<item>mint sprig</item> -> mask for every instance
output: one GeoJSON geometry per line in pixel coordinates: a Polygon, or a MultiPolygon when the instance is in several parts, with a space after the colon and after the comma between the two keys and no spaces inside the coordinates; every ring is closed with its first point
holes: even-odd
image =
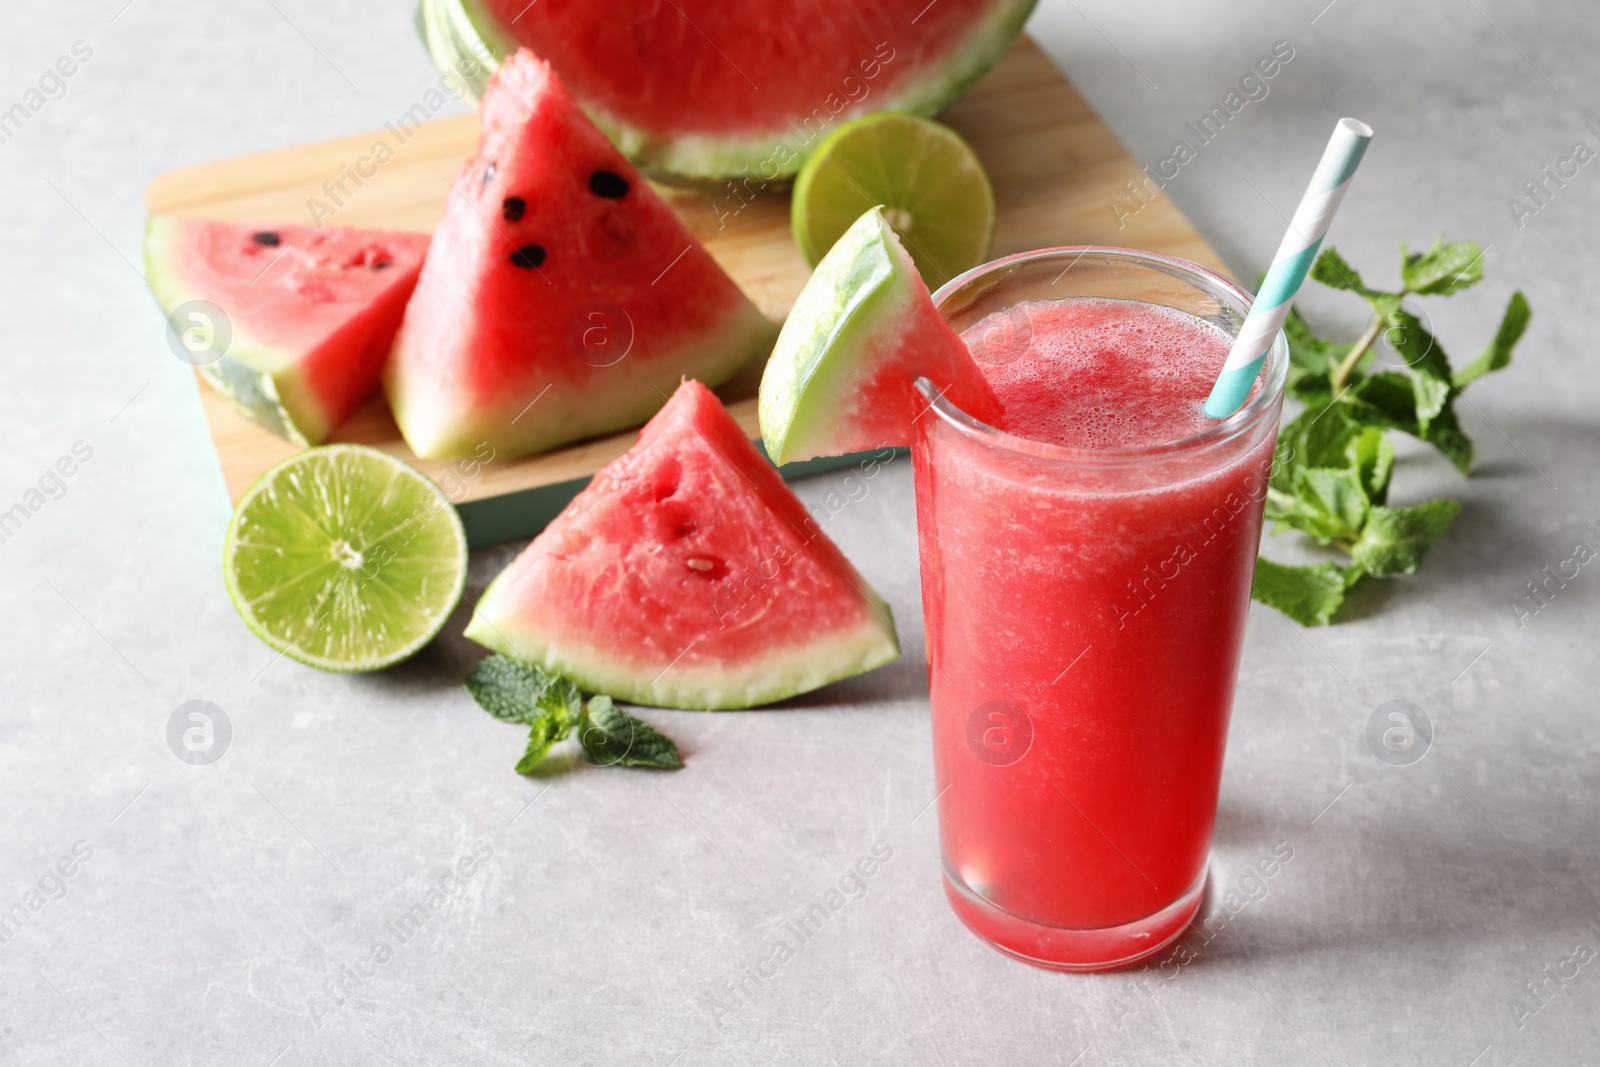
{"type": "Polygon", "coordinates": [[[1386,433],[1397,429],[1433,446],[1467,476],[1475,453],[1455,414],[1454,402],[1471,382],[1507,366],[1532,314],[1522,292],[1513,293],[1493,340],[1476,359],[1456,371],[1437,339],[1405,302],[1416,296],[1450,296],[1483,280],[1483,252],[1474,241],[1446,242],[1442,238],[1425,252],[1411,252],[1402,243],[1399,291],[1374,290],[1332,247],[1321,252],[1308,275],[1313,281],[1361,296],[1373,309],[1368,328],[1355,341],[1341,344],[1317,335],[1294,308],[1283,327],[1291,350],[1287,390],[1306,407],[1280,431],[1277,459],[1267,490],[1266,513],[1276,532],[1293,529],[1348,556],[1351,562],[1290,566],[1259,558],[1251,595],[1303,625],[1325,625],[1335,618],[1350,590],[1367,578],[1416,573],[1428,548],[1444,533],[1461,508],[1458,502],[1442,498],[1411,507],[1391,508],[1386,501],[1396,453],[1386,433]],[[1374,369],[1379,338],[1405,363],[1405,370],[1374,369]]]}
{"type": "Polygon", "coordinates": [[[502,721],[530,726],[526,750],[516,766],[517,774],[531,774],[553,747],[577,729],[579,742],[594,764],[605,766],[616,765],[680,770],[684,765],[675,743],[648,724],[615,705],[609,696],[597,695],[585,700],[579,689],[567,679],[503,655],[492,654],[478,663],[463,682],[470,695],[484,710],[502,721]]]}

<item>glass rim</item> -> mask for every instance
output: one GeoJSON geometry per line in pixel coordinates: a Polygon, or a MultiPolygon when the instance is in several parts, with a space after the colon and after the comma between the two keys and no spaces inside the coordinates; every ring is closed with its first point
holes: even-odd
{"type": "MultiPolygon", "coordinates": [[[[1275,412],[1286,383],[1289,359],[1286,338],[1281,328],[1275,336],[1264,366],[1265,380],[1241,408],[1225,419],[1215,420],[1201,432],[1171,441],[1109,449],[1062,445],[1016,435],[985,423],[956,405],[926,377],[918,377],[914,383],[937,415],[959,431],[990,446],[1045,459],[1111,465],[1180,454],[1232,440],[1275,412]]],[[[1153,267],[1173,276],[1190,275],[1234,297],[1246,314],[1252,303],[1252,295],[1226,276],[1189,260],[1150,251],[1108,246],[1058,246],[1017,253],[974,267],[945,283],[932,296],[936,309],[961,288],[990,272],[1035,261],[1075,255],[1074,263],[1090,254],[1104,255],[1137,266],[1153,267]]]]}

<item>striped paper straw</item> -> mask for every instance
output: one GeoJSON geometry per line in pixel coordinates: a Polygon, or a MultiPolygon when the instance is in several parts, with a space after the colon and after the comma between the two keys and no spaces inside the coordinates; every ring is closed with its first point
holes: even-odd
{"type": "Polygon", "coordinates": [[[1317,253],[1328,228],[1373,135],[1371,128],[1357,119],[1340,119],[1216,382],[1203,408],[1208,416],[1220,419],[1231,415],[1244,403],[1317,253]]]}

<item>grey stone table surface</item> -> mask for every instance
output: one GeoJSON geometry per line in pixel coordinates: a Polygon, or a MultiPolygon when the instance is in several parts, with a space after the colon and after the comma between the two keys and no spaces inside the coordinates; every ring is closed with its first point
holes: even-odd
{"type": "MultiPolygon", "coordinates": [[[[1404,449],[1394,491],[1405,502],[1449,493],[1465,510],[1419,574],[1364,602],[1354,622],[1304,632],[1263,607],[1252,608],[1223,786],[1212,880],[1226,911],[1182,968],[1086,977],[1033,971],[981,946],[948,911],[939,884],[909,469],[891,465],[827,527],[893,607],[909,648],[901,663],[761,714],[654,713],[685,749],[690,768],[672,776],[583,769],[539,781],[513,775],[519,737],[472,707],[459,682],[475,655],[458,618],[422,657],[377,677],[336,677],[275,661],[229,606],[217,565],[228,510],[190,373],[171,356],[138,268],[144,183],[174,166],[377,127],[436,81],[400,2],[7,1],[0,45],[0,111],[21,99],[60,55],[89,54],[0,150],[0,511],[38,491],[45,500],[0,546],[0,907],[26,916],[0,942],[0,1062],[30,1064],[1069,1064],[1402,1063],[1449,1067],[1600,1062],[1599,725],[1595,722],[1598,577],[1588,566],[1520,619],[1527,584],[1600,540],[1600,381],[1595,355],[1600,174],[1591,163],[1531,200],[1523,185],[1600,138],[1600,27],[1592,4],[1501,0],[1224,2],[1044,0],[1030,27],[1142,162],[1155,166],[1278,40],[1296,57],[1165,189],[1243,277],[1264,268],[1334,118],[1353,113],[1380,131],[1331,238],[1375,280],[1395,281],[1395,241],[1469,236],[1487,245],[1488,280],[1473,294],[1429,305],[1437,333],[1463,357],[1479,349],[1513,287],[1527,292],[1536,314],[1513,369],[1475,388],[1463,417],[1481,452],[1470,482],[1424,451],[1404,449]],[[784,924],[877,847],[892,855],[781,968],[762,965],[784,924]],[[1420,704],[1435,728],[1428,756],[1407,768],[1383,765],[1364,741],[1372,711],[1393,698],[1420,704]],[[229,750],[209,767],[179,763],[165,742],[170,713],[191,698],[215,701],[232,722],[229,750]],[[1247,868],[1277,847],[1293,853],[1269,880],[1246,880],[1247,868]]],[[[1363,318],[1352,300],[1325,293],[1307,301],[1318,324],[1354,334],[1363,318]]],[[[512,556],[507,545],[474,555],[474,591],[512,556]]],[[[812,505],[840,487],[827,475],[798,486],[812,505]]]]}

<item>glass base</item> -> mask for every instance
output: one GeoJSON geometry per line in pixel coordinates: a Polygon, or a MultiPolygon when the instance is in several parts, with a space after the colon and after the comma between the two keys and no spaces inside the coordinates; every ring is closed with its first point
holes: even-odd
{"type": "Polygon", "coordinates": [[[972,932],[1001,952],[1016,959],[1046,969],[1081,972],[1104,970],[1130,965],[1158,953],[1180,937],[1199,909],[1205,892],[1208,864],[1191,887],[1169,906],[1149,916],[1117,927],[1083,929],[1050,926],[1024,919],[999,908],[967,887],[946,867],[944,871],[946,894],[955,913],[972,932]]]}

